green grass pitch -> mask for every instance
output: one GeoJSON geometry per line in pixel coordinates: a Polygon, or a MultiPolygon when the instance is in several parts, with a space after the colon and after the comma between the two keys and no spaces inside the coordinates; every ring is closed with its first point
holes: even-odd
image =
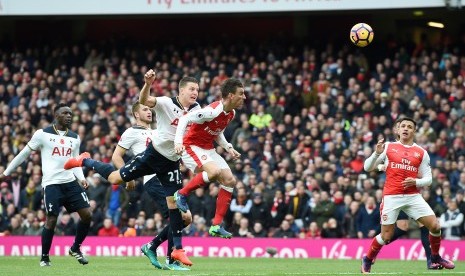
{"type": "MultiPolygon", "coordinates": [[[[119,276],[128,275],[132,276],[141,275],[179,275],[183,274],[190,275],[356,275],[360,274],[360,261],[354,260],[289,259],[267,258],[191,258],[194,264],[191,271],[172,271],[158,270],[151,265],[146,257],[88,257],[90,264],[85,266],[79,265],[74,258],[68,256],[64,257],[57,257],[51,256],[52,267],[39,267],[39,257],[0,257],[0,275],[26,275],[30,276],[41,275],[64,275],[68,276],[75,275],[85,276],[104,275],[115,275],[119,276]]],[[[398,261],[378,260],[372,269],[372,274],[385,275],[465,275],[465,266],[463,262],[456,262],[455,270],[428,271],[424,261],[398,261]]],[[[164,257],[159,257],[159,261],[164,261],[164,257]]]]}

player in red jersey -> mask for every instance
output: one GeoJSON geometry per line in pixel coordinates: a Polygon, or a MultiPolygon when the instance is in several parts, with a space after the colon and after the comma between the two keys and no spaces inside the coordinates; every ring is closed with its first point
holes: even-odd
{"type": "Polygon", "coordinates": [[[174,196],[178,207],[182,212],[186,212],[188,209],[186,198],[191,192],[207,183],[218,181],[221,183],[216,205],[216,210],[212,225],[209,230],[210,235],[225,238],[231,238],[232,234],[225,230],[221,225],[228,208],[231,201],[233,189],[237,181],[225,160],[215,151],[214,142],[215,141],[226,150],[236,159],[240,157],[240,153],[235,150],[231,144],[226,141],[223,133],[228,124],[231,122],[235,114],[235,109],[242,106],[246,97],[243,85],[238,79],[228,79],[222,83],[221,88],[222,100],[213,102],[208,106],[198,111],[195,111],[184,116],[179,121],[175,139],[175,152],[182,155],[182,159],[186,167],[193,172],[202,171],[196,175],[185,187],[176,192],[174,196]],[[189,124],[191,124],[190,129],[184,137],[185,130],[189,124]]]}
{"type": "Polygon", "coordinates": [[[383,192],[383,199],[380,210],[381,214],[381,233],[374,238],[367,254],[362,260],[361,273],[370,273],[372,263],[383,246],[389,243],[394,233],[395,225],[399,212],[403,211],[410,217],[423,224],[429,231],[429,240],[431,245],[432,257],[432,262],[448,269],[456,268],[453,262],[442,258],[439,254],[439,250],[441,239],[441,227],[432,209],[422,197],[418,191],[418,187],[430,185],[432,181],[431,169],[429,164],[430,160],[428,153],[422,148],[414,143],[414,136],[416,129],[416,122],[410,118],[404,118],[400,121],[398,129],[399,141],[389,143],[385,143],[383,139],[379,140],[375,147],[374,153],[365,161],[364,165],[365,171],[372,171],[376,169],[379,164],[384,163],[386,172],[386,180],[383,192]]]}
{"type": "MultiPolygon", "coordinates": [[[[432,263],[431,258],[431,248],[429,240],[429,230],[424,226],[417,221],[421,235],[421,240],[427,262],[427,269],[435,270],[443,268],[438,264],[432,263]]],[[[402,236],[406,234],[409,228],[409,219],[408,215],[404,211],[400,211],[397,219],[395,228],[393,236],[391,238],[390,243],[391,243],[398,239],[402,236]]],[[[394,123],[394,126],[392,130],[396,141],[400,141],[400,136],[398,132],[399,125],[403,118],[399,117],[394,123]]],[[[385,167],[384,164],[380,164],[377,168],[381,171],[385,171],[385,167]]],[[[374,265],[374,259],[373,262],[374,265]]]]}

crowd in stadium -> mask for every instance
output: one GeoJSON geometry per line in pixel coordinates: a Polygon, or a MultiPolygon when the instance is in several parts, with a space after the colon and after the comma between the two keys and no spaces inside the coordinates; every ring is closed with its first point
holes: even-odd
{"type": "MultiPolygon", "coordinates": [[[[379,232],[379,208],[385,177],[383,172],[367,173],[363,171],[363,162],[372,152],[377,141],[383,137],[390,141],[395,139],[392,132],[393,122],[400,116],[413,117],[418,125],[415,142],[429,151],[434,182],[421,193],[440,219],[445,239],[465,239],[464,219],[465,209],[465,53],[460,45],[412,44],[388,44],[384,56],[374,58],[355,48],[330,44],[320,49],[314,49],[310,46],[290,45],[280,48],[276,44],[264,42],[253,48],[242,43],[225,45],[204,43],[190,47],[179,45],[160,46],[153,49],[121,44],[44,46],[35,48],[0,50],[0,173],[30,139],[34,131],[53,123],[53,106],[61,102],[69,104],[73,111],[73,129],[82,139],[81,152],[89,151],[93,159],[109,162],[121,134],[134,123],[130,108],[137,99],[144,82],[143,74],[151,68],[157,68],[158,78],[152,87],[151,95],[176,97],[178,81],[184,76],[193,76],[200,81],[199,103],[204,106],[220,98],[219,85],[229,77],[239,78],[244,84],[247,94],[246,104],[225,132],[225,136],[241,154],[241,161],[234,161],[218,146],[218,151],[226,157],[238,181],[225,226],[236,237],[282,237],[307,239],[328,238],[372,238],[379,232]]],[[[157,203],[152,201],[139,182],[135,191],[126,191],[123,185],[114,187],[94,171],[85,169],[85,174],[91,187],[87,190],[93,213],[91,235],[108,236],[155,236],[166,224],[157,203]]],[[[40,151],[0,183],[0,235],[39,235],[46,216],[42,200],[40,151]]],[[[186,236],[208,236],[208,228],[214,215],[218,184],[213,183],[189,196],[188,203],[194,217],[193,222],[185,231],[186,236]]],[[[78,216],[62,210],[56,229],[56,235],[74,235],[78,216]]],[[[193,176],[184,168],[184,182],[193,176]]],[[[409,237],[417,237],[419,232],[412,229],[409,237]]]]}

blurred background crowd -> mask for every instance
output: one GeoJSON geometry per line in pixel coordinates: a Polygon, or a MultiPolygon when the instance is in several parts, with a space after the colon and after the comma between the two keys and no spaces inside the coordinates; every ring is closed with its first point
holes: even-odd
{"type": "MultiPolygon", "coordinates": [[[[184,75],[195,76],[200,82],[199,103],[204,106],[220,98],[219,85],[229,77],[239,78],[244,83],[247,94],[246,104],[225,132],[226,137],[242,155],[240,161],[233,161],[220,147],[216,148],[229,162],[238,181],[225,225],[237,237],[282,237],[307,239],[330,238],[372,238],[379,230],[379,208],[385,176],[382,172],[365,173],[362,162],[372,153],[374,145],[381,137],[393,142],[392,125],[399,116],[412,116],[418,123],[416,142],[430,153],[434,183],[420,192],[444,225],[443,234],[447,239],[464,239],[465,139],[465,37],[454,44],[432,42],[425,34],[420,43],[398,43],[390,40],[376,56],[367,56],[364,51],[353,46],[328,44],[323,47],[273,40],[258,43],[206,41],[187,46],[182,40],[161,46],[143,46],[117,41],[95,44],[61,44],[19,49],[0,50],[0,173],[30,139],[34,131],[53,123],[53,106],[61,102],[69,104],[74,112],[72,130],[78,133],[82,141],[80,151],[89,151],[94,159],[110,162],[113,151],[123,131],[134,123],[130,109],[144,83],[143,76],[149,68],[157,68],[159,77],[151,89],[152,95],[171,97],[177,95],[177,83],[184,75]]],[[[91,235],[108,236],[154,236],[167,224],[158,206],[144,190],[141,182],[134,191],[126,191],[123,186],[113,186],[93,171],[84,170],[91,187],[87,190],[93,214],[91,235]],[[118,199],[111,195],[120,189],[118,199]]],[[[11,176],[0,183],[0,235],[40,235],[45,216],[42,200],[40,152],[35,152],[11,176]]],[[[185,230],[186,236],[206,236],[214,214],[218,185],[214,183],[190,195],[188,202],[195,219],[185,230]]],[[[74,235],[78,217],[63,210],[56,228],[57,235],[74,235]]],[[[418,237],[417,223],[410,223],[409,237],[418,237]]],[[[184,182],[193,177],[184,168],[184,182]]]]}

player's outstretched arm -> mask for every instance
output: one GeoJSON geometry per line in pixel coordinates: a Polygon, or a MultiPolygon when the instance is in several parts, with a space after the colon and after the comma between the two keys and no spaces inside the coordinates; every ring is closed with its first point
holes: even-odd
{"type": "Polygon", "coordinates": [[[156,78],[156,73],[157,72],[152,69],[150,69],[144,76],[145,83],[139,95],[139,101],[140,103],[149,107],[152,108],[156,105],[157,100],[155,96],[150,96],[150,89],[152,85],[156,78]]]}
{"type": "Polygon", "coordinates": [[[221,132],[215,140],[218,144],[219,145],[225,149],[231,155],[234,160],[239,158],[241,154],[237,151],[234,148],[232,144],[227,141],[225,137],[223,132],[221,132]]]}
{"type": "Polygon", "coordinates": [[[0,179],[6,176],[8,176],[21,164],[25,161],[27,157],[31,154],[32,150],[29,146],[25,146],[20,152],[11,162],[7,167],[3,173],[4,174],[0,175],[0,179]]]}
{"type": "Polygon", "coordinates": [[[112,157],[112,161],[116,168],[119,169],[124,166],[124,160],[123,158],[126,152],[126,149],[118,145],[117,145],[113,153],[112,157]]]}
{"type": "Polygon", "coordinates": [[[365,160],[364,165],[364,170],[368,172],[370,172],[376,169],[377,169],[378,164],[379,165],[384,162],[385,157],[385,153],[386,145],[384,141],[384,139],[380,139],[376,145],[375,147],[375,151],[373,153],[369,158],[365,160]]]}

